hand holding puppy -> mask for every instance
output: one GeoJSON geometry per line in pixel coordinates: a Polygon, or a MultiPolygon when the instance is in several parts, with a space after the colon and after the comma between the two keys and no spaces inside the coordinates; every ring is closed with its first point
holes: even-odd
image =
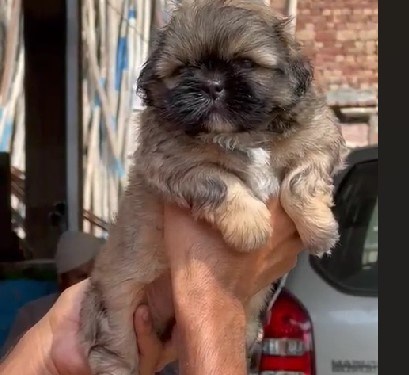
{"type": "Polygon", "coordinates": [[[174,288],[179,287],[178,278],[184,279],[188,282],[180,290],[174,290],[174,298],[179,299],[180,295],[186,295],[191,305],[198,303],[204,298],[197,291],[205,291],[208,286],[215,287],[232,296],[244,304],[253,296],[276,280],[284,275],[295,266],[298,255],[302,248],[302,244],[294,224],[284,211],[278,199],[272,199],[268,204],[271,216],[271,227],[275,229],[267,245],[257,251],[246,253],[235,252],[228,248],[218,232],[205,223],[198,223],[193,220],[189,213],[175,206],[166,206],[165,211],[165,239],[167,254],[169,258],[174,288]],[[198,275],[204,278],[202,281],[198,275]]]}
{"type": "MultiPolygon", "coordinates": [[[[135,330],[139,347],[140,375],[152,375],[176,359],[179,348],[180,368],[182,373],[195,374],[227,374],[231,371],[238,375],[241,367],[245,375],[245,352],[244,348],[245,324],[244,304],[247,299],[291,269],[302,246],[294,225],[276,199],[270,202],[271,223],[275,231],[270,243],[259,251],[246,254],[237,253],[227,248],[220,235],[206,224],[195,222],[187,212],[172,206],[165,207],[165,243],[171,266],[171,273],[159,279],[155,287],[163,293],[157,295],[163,303],[158,305],[163,310],[173,310],[173,306],[165,305],[172,293],[176,306],[178,324],[170,341],[163,343],[157,338],[149,309],[143,305],[137,309],[134,319],[135,330]],[[238,354],[234,359],[232,353],[238,354]]],[[[40,322],[29,331],[0,367],[0,374],[14,375],[24,372],[28,374],[69,375],[91,375],[91,370],[80,349],[78,336],[80,304],[89,281],[87,280],[67,289],[40,322]]]]}
{"type": "Polygon", "coordinates": [[[220,235],[208,225],[195,223],[185,211],[169,205],[165,210],[165,241],[171,268],[173,291],[178,332],[179,366],[182,374],[207,375],[218,374],[247,375],[246,350],[245,336],[247,332],[245,307],[251,298],[288,272],[295,266],[298,255],[302,248],[302,244],[294,224],[282,208],[278,199],[273,199],[268,205],[271,215],[271,225],[274,229],[274,234],[267,245],[258,251],[247,253],[239,253],[227,248],[220,235]]]}
{"type": "MultiPolygon", "coordinates": [[[[236,375],[239,367],[246,369],[244,344],[245,330],[245,314],[244,307],[250,298],[292,269],[302,248],[302,244],[294,224],[282,208],[278,199],[272,199],[268,205],[271,216],[271,225],[274,229],[274,234],[267,245],[258,251],[249,253],[239,253],[227,248],[220,234],[205,223],[199,223],[193,220],[188,212],[175,206],[165,206],[164,229],[166,249],[172,273],[157,281],[155,289],[167,293],[171,284],[176,310],[177,326],[173,333],[171,341],[164,344],[158,341],[148,317],[147,325],[143,322],[149,312],[145,306],[141,307],[140,312],[136,319],[138,338],[141,348],[141,375],[152,375],[155,371],[160,371],[170,362],[176,359],[179,351],[180,367],[181,373],[196,374],[228,373],[234,369],[236,375]],[[228,366],[224,369],[226,358],[229,358],[228,366]],[[238,353],[236,358],[232,359],[232,353],[238,353]]],[[[173,306],[162,306],[173,310],[173,306]]],[[[162,294],[161,299],[168,300],[162,294]]]]}

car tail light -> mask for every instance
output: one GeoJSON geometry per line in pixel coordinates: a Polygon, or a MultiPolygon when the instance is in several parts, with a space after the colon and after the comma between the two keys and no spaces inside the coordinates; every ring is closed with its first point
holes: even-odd
{"type": "Polygon", "coordinates": [[[259,370],[260,375],[314,375],[314,349],[312,327],[311,320],[308,313],[298,300],[287,292],[283,290],[272,307],[268,321],[264,328],[264,335],[262,345],[262,352],[259,370]]]}

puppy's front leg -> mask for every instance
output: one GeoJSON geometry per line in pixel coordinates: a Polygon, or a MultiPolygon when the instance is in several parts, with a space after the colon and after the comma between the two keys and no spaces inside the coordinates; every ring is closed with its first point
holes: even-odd
{"type": "Polygon", "coordinates": [[[334,246],[338,240],[338,224],[336,221],[331,209],[333,205],[333,168],[331,166],[335,163],[321,154],[319,157],[311,157],[305,162],[292,169],[287,175],[284,180],[281,189],[281,202],[287,214],[291,217],[295,224],[306,249],[315,254],[319,254],[330,251],[334,246]]]}
{"type": "Polygon", "coordinates": [[[246,252],[260,247],[265,244],[270,235],[271,228],[269,211],[264,203],[256,198],[242,181],[236,177],[210,164],[195,166],[184,163],[184,168],[173,169],[171,175],[164,170],[149,179],[149,183],[156,188],[170,200],[180,205],[191,209],[194,217],[206,220],[220,230],[226,242],[237,250],[246,252]]]}
{"type": "Polygon", "coordinates": [[[82,304],[80,325],[81,343],[93,375],[138,375],[138,351],[133,326],[133,313],[135,309],[133,300],[137,292],[141,293],[141,289],[136,289],[135,283],[123,282],[114,288],[95,281],[91,280],[82,304]]]}

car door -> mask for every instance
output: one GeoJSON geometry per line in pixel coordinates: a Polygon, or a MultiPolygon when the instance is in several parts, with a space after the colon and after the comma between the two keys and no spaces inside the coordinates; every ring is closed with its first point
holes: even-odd
{"type": "Polygon", "coordinates": [[[335,212],[340,224],[341,240],[331,256],[325,256],[320,259],[306,254],[301,257],[297,266],[288,279],[287,288],[304,304],[310,315],[313,326],[316,375],[324,375],[348,373],[361,374],[378,374],[378,168],[377,151],[372,150],[355,153],[350,159],[348,169],[340,178],[335,200],[336,204],[335,212]]]}

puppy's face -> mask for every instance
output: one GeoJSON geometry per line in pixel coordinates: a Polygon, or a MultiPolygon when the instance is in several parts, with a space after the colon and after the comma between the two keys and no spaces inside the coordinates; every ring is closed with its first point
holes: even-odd
{"type": "Polygon", "coordinates": [[[311,68],[307,60],[301,56],[295,43],[285,31],[285,25],[271,13],[270,9],[250,1],[228,0],[197,0],[193,5],[188,3],[182,4],[160,36],[157,46],[145,66],[139,78],[139,88],[144,95],[146,103],[156,109],[160,117],[165,119],[175,127],[181,127],[188,133],[193,135],[203,132],[211,132],[218,133],[271,129],[271,120],[276,113],[286,111],[300,100],[309,87],[312,76],[311,68]]]}

